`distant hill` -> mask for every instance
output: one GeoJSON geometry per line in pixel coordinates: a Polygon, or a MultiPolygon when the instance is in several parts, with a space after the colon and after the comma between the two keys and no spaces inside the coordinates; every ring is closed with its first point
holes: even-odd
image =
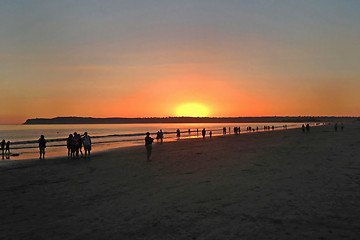
{"type": "Polygon", "coordinates": [[[246,123],[261,122],[265,123],[274,122],[313,122],[332,121],[340,118],[332,117],[279,117],[275,116],[273,117],[240,117],[224,118],[202,117],[177,117],[155,118],[102,118],[80,117],[67,117],[45,118],[28,119],[24,124],[28,125],[29,124],[121,124],[144,123],[246,123]]]}

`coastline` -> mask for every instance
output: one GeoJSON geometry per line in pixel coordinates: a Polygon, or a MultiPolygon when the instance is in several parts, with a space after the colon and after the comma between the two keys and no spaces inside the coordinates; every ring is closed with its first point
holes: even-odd
{"type": "Polygon", "coordinates": [[[237,135],[216,136],[211,139],[189,139],[153,145],[152,162],[147,164],[144,146],[137,146],[110,150],[92,155],[91,159],[70,160],[59,158],[48,160],[22,161],[8,166],[0,165],[0,203],[3,207],[0,234],[7,239],[86,239],[230,239],[324,239],[355,238],[359,237],[360,192],[359,161],[359,123],[347,123],[344,131],[334,132],[333,126],[312,127],[309,133],[302,133],[301,129],[293,129],[237,135]]]}
{"type": "MultiPolygon", "coordinates": [[[[91,136],[93,141],[93,153],[106,151],[112,149],[133,146],[139,146],[143,145],[143,138],[144,134],[139,135],[139,131],[134,133],[116,134],[106,133],[109,135],[101,136],[91,136]],[[130,137],[137,136],[136,139],[128,140],[127,137],[132,138],[130,137]],[[111,137],[110,142],[107,137],[111,137]]],[[[5,161],[37,159],[39,155],[37,143],[37,140],[12,140],[11,152],[19,155],[17,156],[9,156],[11,159],[3,159],[0,164],[5,161]],[[30,148],[27,144],[33,144],[30,148]],[[20,144],[26,144],[24,145],[19,145],[20,144]]],[[[67,157],[66,138],[62,137],[59,138],[59,132],[56,132],[56,137],[50,134],[50,138],[45,136],[49,144],[46,149],[46,158],[49,159],[60,157],[67,157]]],[[[196,128],[192,130],[191,134],[188,134],[187,127],[193,128],[195,126],[188,126],[184,125],[182,131],[182,136],[180,140],[194,138],[202,138],[200,133],[196,134],[196,128]],[[186,130],[185,132],[184,126],[186,130]]],[[[222,137],[222,130],[223,126],[217,126],[213,128],[215,126],[207,125],[207,135],[209,130],[213,130],[213,137],[221,135],[222,137]]],[[[179,139],[175,135],[176,133],[172,128],[173,132],[167,132],[163,141],[178,141],[179,139]]],[[[278,123],[270,123],[271,125],[275,125],[275,131],[284,130],[284,127],[278,123]]],[[[287,123],[287,129],[298,128],[302,125],[297,124],[287,123]]],[[[246,125],[242,125],[243,129],[242,134],[254,133],[251,131],[245,131],[246,125]]],[[[149,126],[153,133],[152,137],[155,137],[156,131],[152,125],[149,126]]],[[[255,125],[247,125],[254,127],[265,124],[266,123],[258,123],[255,125]]],[[[261,127],[258,132],[266,131],[261,127]]],[[[310,123],[314,126],[321,123],[310,123]]],[[[83,131],[87,131],[84,124],[83,131]]],[[[162,126],[160,125],[155,128],[162,128],[162,126]]],[[[116,132],[120,130],[117,129],[112,129],[116,132]]],[[[66,125],[62,125],[58,128],[62,128],[66,125]]],[[[233,126],[229,126],[233,131],[233,126]]],[[[146,132],[146,128],[141,130],[146,132]]],[[[38,131],[41,135],[43,132],[38,131]]],[[[171,126],[174,128],[178,126],[171,126]]],[[[73,131],[77,131],[74,128],[73,131]]]]}

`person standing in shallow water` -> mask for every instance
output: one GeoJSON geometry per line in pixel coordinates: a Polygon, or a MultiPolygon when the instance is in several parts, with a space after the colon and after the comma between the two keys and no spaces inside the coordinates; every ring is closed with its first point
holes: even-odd
{"type": "Polygon", "coordinates": [[[160,132],[160,139],[161,143],[163,143],[163,139],[164,135],[162,131],[162,130],[161,128],[159,134],[160,132]]]}
{"type": "Polygon", "coordinates": [[[158,143],[160,139],[160,131],[158,131],[157,134],[156,139],[158,143]]]}
{"type": "Polygon", "coordinates": [[[39,145],[40,155],[40,159],[45,159],[45,155],[46,141],[43,134],[42,136],[41,134],[41,136],[38,141],[39,145]]]}
{"type": "Polygon", "coordinates": [[[203,128],[202,133],[203,138],[205,138],[206,132],[205,128],[203,128]]]}
{"type": "Polygon", "coordinates": [[[147,161],[151,161],[150,158],[152,151],[152,144],[154,139],[150,137],[150,133],[148,131],[146,134],[145,141],[145,145],[147,152],[147,161]]]}

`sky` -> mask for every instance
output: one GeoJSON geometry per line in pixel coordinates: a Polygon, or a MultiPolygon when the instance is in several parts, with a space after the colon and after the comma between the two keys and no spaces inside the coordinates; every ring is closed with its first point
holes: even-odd
{"type": "Polygon", "coordinates": [[[101,117],[160,117],[190,115],[217,117],[263,116],[360,116],[360,1],[306,0],[299,1],[255,0],[190,0],[173,1],[157,0],[140,1],[136,0],[113,1],[87,0],[30,1],[0,0],[0,124],[21,123],[28,118],[66,116],[101,117]]]}

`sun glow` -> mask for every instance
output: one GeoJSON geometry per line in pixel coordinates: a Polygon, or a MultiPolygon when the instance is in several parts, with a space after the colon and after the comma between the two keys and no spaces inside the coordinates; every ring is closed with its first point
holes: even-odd
{"type": "Polygon", "coordinates": [[[207,117],[209,114],[209,109],[205,105],[197,103],[186,103],[181,105],[176,108],[176,114],[177,116],[190,117],[207,117]]]}

